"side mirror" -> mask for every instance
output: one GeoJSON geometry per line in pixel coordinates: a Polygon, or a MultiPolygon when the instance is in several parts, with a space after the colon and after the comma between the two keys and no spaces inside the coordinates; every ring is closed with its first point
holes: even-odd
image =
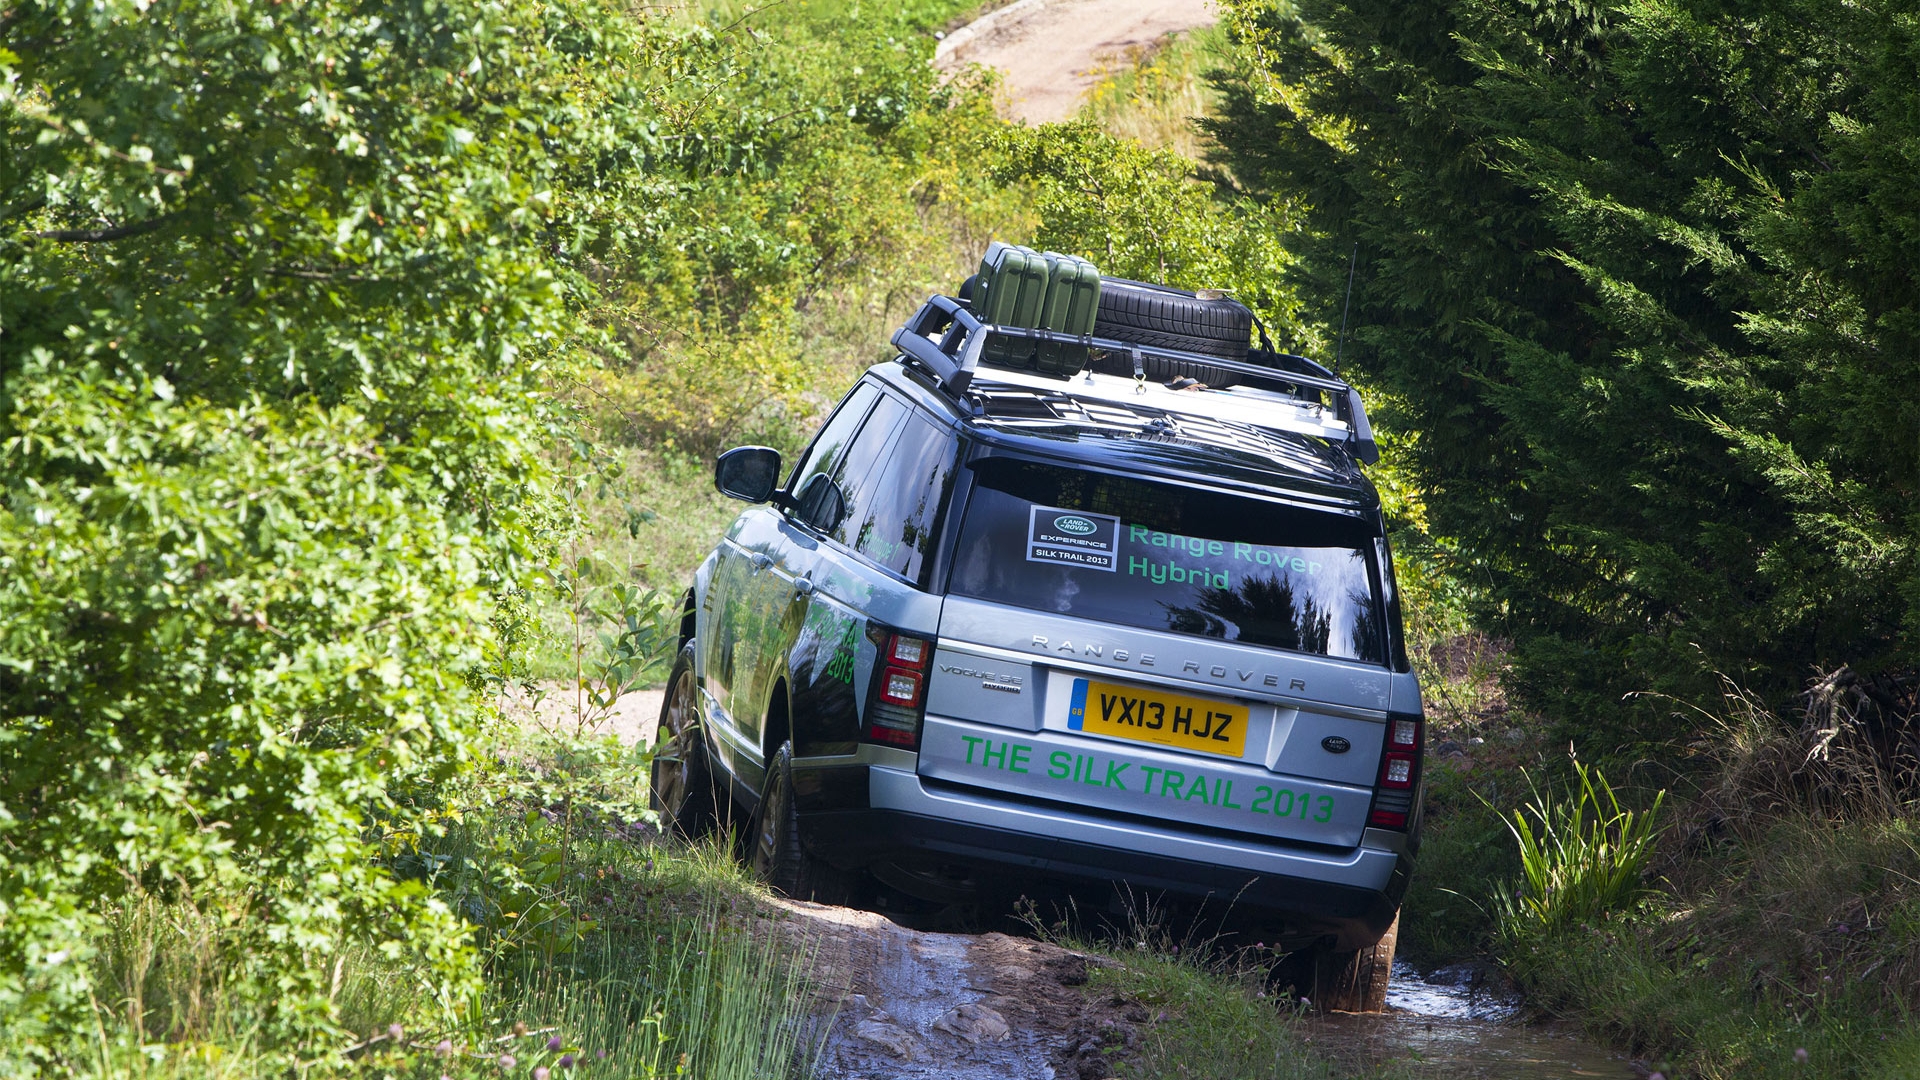
{"type": "Polygon", "coordinates": [[[770,498],[778,484],[782,460],[778,451],[767,447],[745,446],[726,451],[716,459],[714,474],[715,486],[722,494],[751,503],[762,503],[770,498]]]}
{"type": "Polygon", "coordinates": [[[802,520],[820,532],[831,533],[846,515],[846,498],[840,488],[825,472],[814,474],[805,484],[795,500],[797,513],[802,520]]]}

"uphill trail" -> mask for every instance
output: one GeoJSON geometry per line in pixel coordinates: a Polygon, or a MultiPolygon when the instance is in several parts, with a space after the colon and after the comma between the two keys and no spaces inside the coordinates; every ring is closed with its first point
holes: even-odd
{"type": "Polygon", "coordinates": [[[1086,94],[1127,57],[1153,49],[1171,35],[1212,24],[1218,17],[1209,0],[1021,0],[993,11],[944,38],[936,51],[935,66],[950,73],[973,63],[1001,71],[1003,79],[999,107],[1005,118],[1034,124],[1066,120],[1077,110],[1086,94]]]}

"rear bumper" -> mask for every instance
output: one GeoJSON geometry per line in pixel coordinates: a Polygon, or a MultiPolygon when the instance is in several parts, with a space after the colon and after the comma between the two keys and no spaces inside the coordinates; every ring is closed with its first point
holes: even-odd
{"type": "Polygon", "coordinates": [[[1376,941],[1394,917],[1411,871],[1411,859],[1394,851],[1367,846],[1337,851],[1263,844],[1083,814],[926,781],[911,771],[876,765],[826,770],[818,799],[800,798],[803,835],[815,855],[843,869],[914,860],[965,864],[1005,877],[1038,875],[1067,884],[1124,885],[1231,908],[1233,918],[1283,924],[1294,935],[1332,935],[1347,949],[1376,941]],[[867,798],[859,801],[849,789],[863,774],[867,798]]]}

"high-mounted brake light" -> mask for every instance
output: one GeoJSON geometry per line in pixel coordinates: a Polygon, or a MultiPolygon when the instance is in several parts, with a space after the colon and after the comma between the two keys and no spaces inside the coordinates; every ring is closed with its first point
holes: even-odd
{"type": "Polygon", "coordinates": [[[1422,730],[1424,718],[1418,714],[1390,714],[1373,804],[1367,822],[1369,827],[1403,830],[1408,829],[1418,784],[1423,748],[1422,730]]]}
{"type": "Polygon", "coordinates": [[[865,737],[868,741],[917,750],[925,708],[926,667],[933,651],[933,640],[899,633],[870,624],[868,636],[878,647],[878,661],[868,702],[865,737]]]}

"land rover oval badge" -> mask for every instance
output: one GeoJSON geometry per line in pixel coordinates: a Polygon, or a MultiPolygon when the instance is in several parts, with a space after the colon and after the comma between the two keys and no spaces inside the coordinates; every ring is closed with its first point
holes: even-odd
{"type": "Polygon", "coordinates": [[[1055,518],[1054,523],[1055,528],[1070,535],[1083,536],[1090,534],[1098,530],[1097,524],[1085,518],[1072,515],[1063,515],[1055,518]]]}
{"type": "Polygon", "coordinates": [[[1351,743],[1346,738],[1337,735],[1324,738],[1321,742],[1322,747],[1329,753],[1342,754],[1350,751],[1351,743]]]}

